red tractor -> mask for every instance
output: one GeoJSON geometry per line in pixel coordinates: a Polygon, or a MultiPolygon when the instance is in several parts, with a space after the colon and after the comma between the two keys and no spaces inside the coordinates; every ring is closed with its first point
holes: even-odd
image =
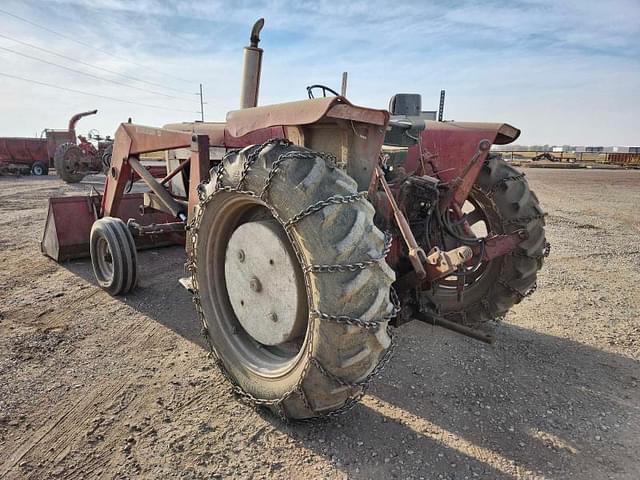
{"type": "Polygon", "coordinates": [[[102,137],[94,130],[90,131],[87,137],[80,135],[76,136],[75,127],[78,121],[83,117],[96,114],[98,110],[93,110],[74,115],[69,121],[68,129],[70,141],[59,145],[55,151],[54,158],[54,166],[61,179],[68,183],[76,183],[81,181],[87,174],[105,171],[110,163],[113,140],[108,137],[102,137]]]}
{"type": "Polygon", "coordinates": [[[501,316],[535,289],[537,273],[548,250],[544,230],[544,213],[522,174],[490,154],[490,145],[511,143],[521,132],[504,123],[465,123],[422,120],[414,98],[395,98],[393,112],[356,106],[340,95],[257,107],[262,51],[258,46],[262,21],[258,21],[245,50],[240,110],[229,112],[225,123],[181,124],[179,130],[122,123],[116,132],[112,160],[101,196],[52,199],[41,250],[57,260],[90,254],[97,283],[112,295],[126,294],[135,289],[138,273],[137,248],[159,243],[185,243],[188,275],[180,281],[191,292],[212,356],[237,396],[289,418],[303,419],[340,413],[353,406],[393,353],[392,328],[413,318],[440,325],[491,342],[482,325],[501,316]],[[162,180],[156,180],[139,161],[142,154],[188,148],[190,155],[177,161],[162,180]],[[133,171],[149,186],[145,194],[124,194],[133,171]]]}

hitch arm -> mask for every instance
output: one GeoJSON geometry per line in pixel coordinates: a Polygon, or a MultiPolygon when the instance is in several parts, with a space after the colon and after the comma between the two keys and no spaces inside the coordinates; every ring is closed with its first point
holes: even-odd
{"type": "Polygon", "coordinates": [[[442,327],[488,344],[492,344],[495,338],[491,335],[451,321],[435,313],[419,312],[413,315],[417,320],[442,327]]]}
{"type": "Polygon", "coordinates": [[[421,280],[426,278],[426,271],[423,264],[427,262],[427,256],[422,248],[418,244],[404,215],[400,209],[386,180],[384,177],[384,173],[380,167],[376,166],[375,173],[386,195],[393,212],[394,217],[409,250],[409,259],[416,273],[417,277],[421,280]]]}

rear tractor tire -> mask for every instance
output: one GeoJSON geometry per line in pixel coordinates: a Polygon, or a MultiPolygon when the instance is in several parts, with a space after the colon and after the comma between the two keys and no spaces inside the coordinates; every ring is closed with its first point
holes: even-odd
{"type": "Polygon", "coordinates": [[[74,165],[78,163],[80,158],[83,156],[82,150],[75,144],[69,142],[58,146],[54,154],[54,166],[59,177],[67,183],[78,183],[84,178],[85,174],[80,172],[75,171],[74,165]]]}
{"type": "Polygon", "coordinates": [[[113,296],[129,293],[136,285],[137,279],[137,253],[133,237],[127,226],[120,218],[110,217],[104,217],[94,222],[90,236],[90,252],[94,273],[99,285],[113,296]]]}
{"type": "Polygon", "coordinates": [[[32,165],[31,171],[32,175],[37,176],[44,176],[48,175],[48,168],[43,162],[37,161],[32,165]]]}
{"type": "Polygon", "coordinates": [[[111,165],[113,150],[113,144],[111,144],[106,147],[101,156],[102,170],[102,171],[105,175],[108,174],[111,165]]]}
{"type": "Polygon", "coordinates": [[[486,232],[497,234],[510,234],[517,231],[525,231],[528,237],[509,254],[495,258],[484,265],[480,276],[465,288],[464,294],[460,300],[454,288],[439,288],[433,292],[425,292],[426,299],[447,319],[473,327],[481,327],[489,321],[501,319],[512,307],[535,290],[537,273],[541,268],[549,247],[545,237],[544,212],[535,194],[530,188],[524,175],[498,157],[491,156],[486,160],[468,199],[478,211],[476,219],[484,223],[486,232]]]}
{"type": "Polygon", "coordinates": [[[344,172],[331,165],[321,155],[283,140],[273,140],[226,156],[219,172],[212,171],[212,180],[200,187],[201,198],[190,231],[190,259],[196,306],[203,323],[205,336],[221,369],[239,396],[257,405],[263,405],[286,419],[304,419],[342,412],[354,405],[364,392],[367,383],[390,358],[392,342],[387,324],[395,311],[389,292],[396,275],[383,259],[387,239],[373,224],[374,207],[357,190],[356,182],[344,172]],[[354,268],[346,268],[358,262],[366,262],[354,268]]]}

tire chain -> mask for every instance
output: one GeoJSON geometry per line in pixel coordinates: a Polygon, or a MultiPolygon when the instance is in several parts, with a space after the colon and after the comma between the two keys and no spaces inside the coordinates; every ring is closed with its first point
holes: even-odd
{"type": "Polygon", "coordinates": [[[518,252],[514,250],[511,254],[513,256],[530,258],[535,259],[547,258],[550,254],[551,250],[551,246],[550,242],[546,241],[545,240],[545,244],[541,252],[542,253],[532,255],[518,252]]]}
{"type": "Polygon", "coordinates": [[[522,223],[528,223],[532,221],[540,219],[544,219],[547,215],[547,213],[543,213],[541,214],[523,217],[519,217],[507,220],[502,221],[503,228],[505,226],[522,223]]]}
{"type": "Polygon", "coordinates": [[[352,272],[363,269],[386,258],[392,247],[392,236],[389,232],[385,232],[384,246],[382,251],[379,255],[373,256],[366,260],[361,261],[348,264],[322,264],[308,265],[304,267],[306,272],[321,273],[348,272],[346,271],[352,272]]]}
{"type": "MultiPolygon", "coordinates": [[[[241,400],[255,406],[273,406],[284,421],[291,421],[285,415],[283,403],[286,399],[295,394],[300,396],[307,409],[317,415],[299,421],[310,421],[340,415],[354,407],[365,394],[369,382],[381,372],[391,359],[395,350],[396,342],[390,326],[386,326],[390,341],[389,347],[373,369],[363,380],[353,383],[347,382],[328,371],[313,355],[313,351],[310,347],[307,353],[308,361],[298,383],[278,399],[259,398],[245,391],[230,374],[211,342],[200,298],[196,265],[198,232],[205,206],[222,192],[239,194],[256,197],[263,201],[273,179],[284,161],[294,158],[299,159],[314,159],[319,156],[329,163],[329,168],[335,168],[335,157],[330,154],[320,153],[316,155],[306,152],[284,152],[273,162],[260,195],[242,189],[252,165],[267,146],[274,145],[288,146],[292,143],[285,139],[273,139],[254,147],[245,161],[240,179],[236,187],[223,186],[224,168],[224,158],[231,154],[237,154],[238,150],[227,153],[218,167],[214,178],[215,184],[215,191],[207,196],[203,183],[197,189],[200,204],[200,208],[188,228],[192,245],[191,253],[187,262],[187,270],[191,275],[193,290],[193,302],[198,316],[202,324],[201,332],[209,348],[209,355],[217,366],[225,379],[229,382],[232,393],[241,400]],[[360,390],[357,394],[349,399],[341,408],[325,413],[317,414],[309,402],[302,385],[311,365],[315,366],[321,373],[338,384],[360,390]]],[[[294,225],[305,217],[321,210],[329,205],[351,203],[366,198],[366,192],[361,192],[354,195],[336,195],[314,203],[285,222],[281,218],[271,205],[264,203],[274,217],[283,227],[303,269],[306,287],[309,292],[309,273],[318,273],[313,268],[326,266],[306,265],[296,241],[292,236],[290,230],[294,225]]],[[[356,326],[367,329],[377,329],[383,323],[395,317],[400,312],[400,304],[395,291],[391,287],[390,298],[393,304],[393,310],[383,317],[383,321],[367,321],[357,318],[326,314],[314,309],[310,309],[309,321],[313,315],[320,320],[327,320],[356,326]]],[[[385,246],[381,256],[353,264],[361,269],[385,259],[391,247],[390,235],[385,234],[385,246]]],[[[352,265],[330,265],[326,272],[336,272],[349,270],[352,265]]],[[[307,341],[309,345],[313,346],[313,329],[309,327],[307,341]]]]}
{"type": "Polygon", "coordinates": [[[520,301],[527,297],[531,296],[537,289],[537,282],[534,282],[532,286],[524,292],[520,291],[503,280],[498,280],[498,284],[510,292],[518,297],[518,301],[520,301]]]}
{"type": "MultiPolygon", "coordinates": [[[[525,173],[511,176],[498,181],[490,190],[480,190],[493,201],[493,197],[498,190],[509,181],[515,181],[525,179],[525,173]]],[[[503,280],[501,280],[497,283],[516,295],[521,300],[533,294],[537,288],[537,281],[524,293],[512,287],[503,280]]],[[[546,218],[547,212],[537,215],[516,218],[502,221],[503,229],[507,226],[524,222],[528,223],[532,221],[546,218]]],[[[514,250],[511,254],[513,256],[525,257],[535,259],[545,258],[549,256],[551,248],[551,244],[545,240],[545,245],[541,253],[537,255],[529,255],[525,253],[520,253],[514,250]]],[[[486,299],[482,299],[477,305],[484,310],[493,321],[499,322],[504,320],[506,313],[496,315],[492,313],[489,303],[486,299]]],[[[466,309],[444,313],[444,318],[460,315],[463,317],[463,325],[466,321],[467,315],[466,309]]]]}
{"type": "Polygon", "coordinates": [[[367,199],[367,192],[357,192],[359,193],[348,195],[335,195],[323,200],[318,201],[303,210],[284,223],[284,228],[288,230],[294,225],[306,217],[321,210],[330,205],[335,204],[346,204],[353,203],[362,199],[367,199]]]}
{"type": "Polygon", "coordinates": [[[506,185],[509,181],[517,181],[521,180],[525,178],[525,174],[523,173],[517,175],[506,177],[496,183],[486,194],[491,197],[499,190],[506,185]]]}

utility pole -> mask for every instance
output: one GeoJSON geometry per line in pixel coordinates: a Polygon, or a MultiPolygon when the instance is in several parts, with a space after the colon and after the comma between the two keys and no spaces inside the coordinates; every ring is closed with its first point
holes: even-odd
{"type": "Polygon", "coordinates": [[[203,90],[203,86],[201,82],[199,85],[199,92],[201,111],[200,109],[201,117],[201,121],[204,122],[204,113],[203,90]]]}

